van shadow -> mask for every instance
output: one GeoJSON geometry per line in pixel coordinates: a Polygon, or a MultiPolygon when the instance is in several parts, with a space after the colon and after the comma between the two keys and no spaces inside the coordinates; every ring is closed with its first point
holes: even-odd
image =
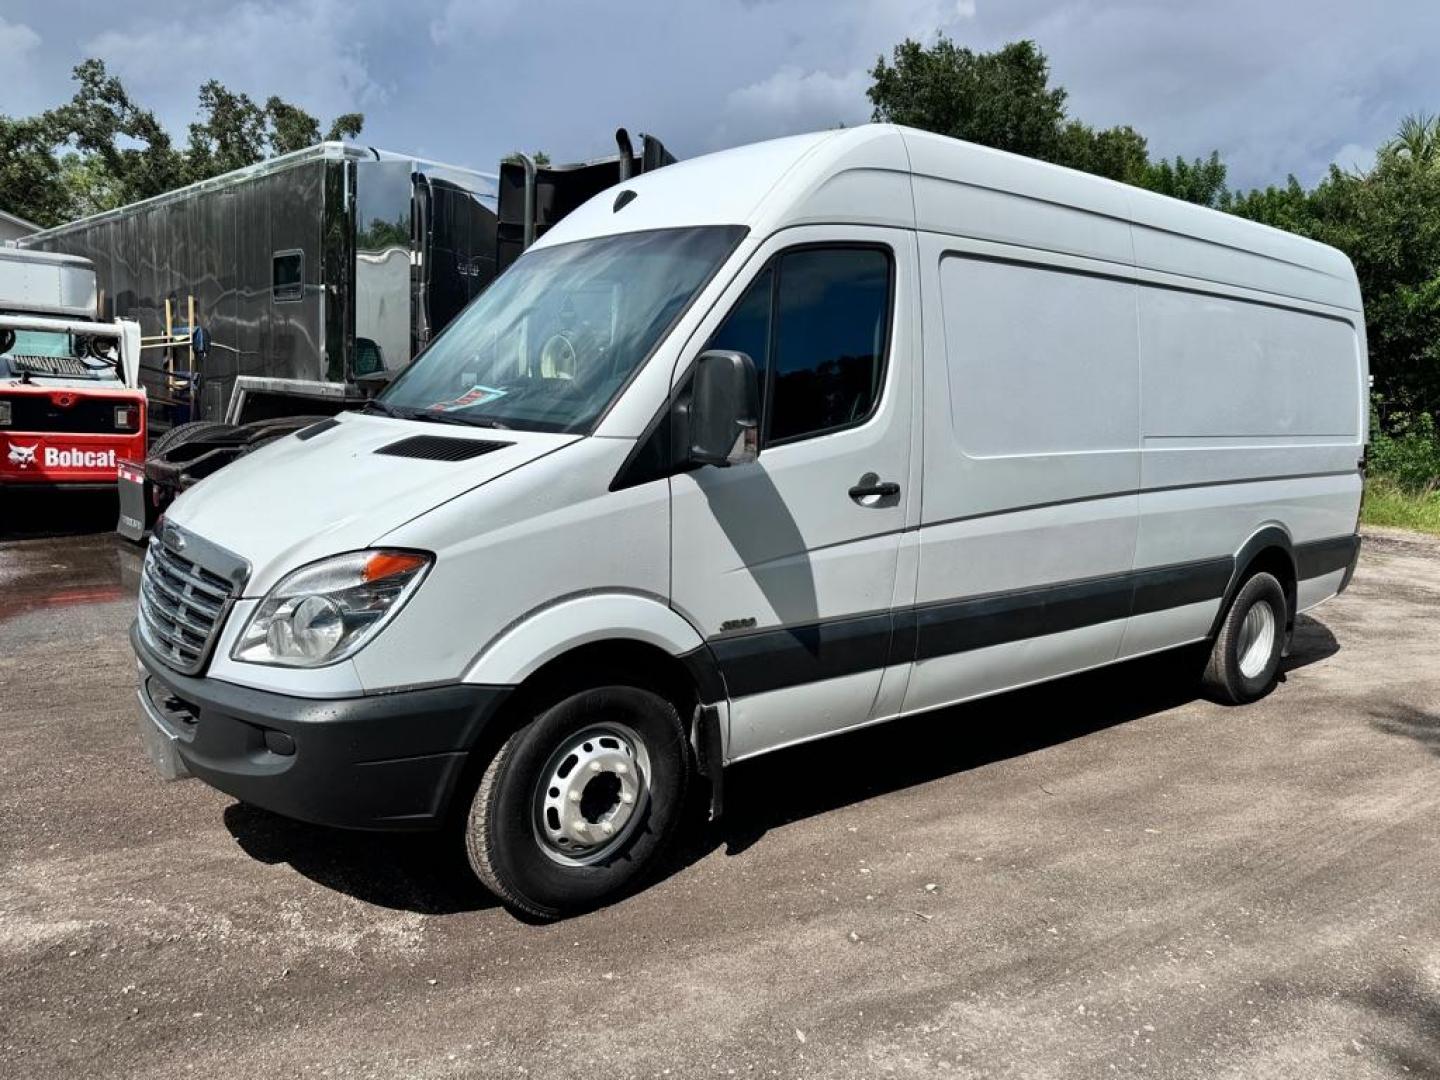
{"type": "Polygon", "coordinates": [[[498,902],[464,870],[454,836],[446,833],[390,833],[343,830],[299,822],[241,802],[227,806],[223,815],[224,825],[245,853],[266,865],[286,864],[302,876],[322,886],[380,907],[431,915],[451,914],[496,906],[498,902]]]}
{"type": "MultiPolygon", "coordinates": [[[[702,831],[680,860],[682,867],[721,846],[731,856],[752,846],[770,829],[892,792],[1054,746],[1195,700],[1208,646],[1195,646],[1128,662],[776,752],[730,767],[725,780],[725,816],[702,831]]],[[[1327,626],[1310,617],[1300,615],[1281,676],[1334,655],[1340,647],[1327,626]]]]}
{"type": "Polygon", "coordinates": [[[811,558],[805,541],[787,503],[764,468],[760,463],[731,469],[706,469],[692,475],[713,519],[740,557],[740,566],[759,589],[781,625],[803,625],[817,620],[819,605],[811,558]]]}
{"type": "MultiPolygon", "coordinates": [[[[1193,648],[1138,660],[780,751],[732,767],[726,772],[725,813],[721,820],[689,831],[658,876],[662,881],[718,849],[735,856],[755,844],[771,829],[889,793],[1060,744],[1193,701],[1205,650],[1193,648]]],[[[452,833],[364,833],[305,824],[238,802],[224,810],[224,825],[247,855],[269,865],[284,864],[317,884],[379,907],[431,915],[453,914],[496,906],[497,901],[471,877],[452,833]]],[[[1317,620],[1300,617],[1284,673],[1332,656],[1339,647],[1332,633],[1317,620]]]]}

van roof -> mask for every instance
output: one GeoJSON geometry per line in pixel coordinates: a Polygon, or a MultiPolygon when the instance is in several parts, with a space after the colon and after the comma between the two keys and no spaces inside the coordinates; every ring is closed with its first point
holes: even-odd
{"type": "Polygon", "coordinates": [[[990,243],[1027,247],[1135,267],[1155,278],[1214,282],[1356,311],[1360,309],[1359,287],[1349,259],[1338,250],[1291,233],[1082,172],[923,131],[886,124],[869,125],[771,140],[690,159],[630,179],[591,199],[548,231],[535,247],[630,231],[716,224],[744,225],[760,236],[800,224],[839,223],[915,228],[990,243]],[[616,210],[615,197],[621,187],[637,196],[616,210]]]}

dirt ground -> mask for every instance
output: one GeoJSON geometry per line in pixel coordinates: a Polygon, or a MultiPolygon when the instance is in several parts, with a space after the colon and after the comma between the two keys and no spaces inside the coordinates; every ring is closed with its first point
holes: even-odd
{"type": "Polygon", "coordinates": [[[527,926],[465,884],[433,840],[331,833],[249,809],[195,781],[167,786],[152,775],[136,744],[128,644],[139,551],[81,521],[65,536],[0,543],[0,1076],[7,1077],[770,1077],[1440,1077],[1440,542],[1394,534],[1369,536],[1352,590],[1302,621],[1284,684],[1262,704],[1234,710],[1195,700],[1176,660],[1141,662],[783,754],[732,770],[725,822],[697,827],[663,881],[613,908],[554,926],[527,926]]]}

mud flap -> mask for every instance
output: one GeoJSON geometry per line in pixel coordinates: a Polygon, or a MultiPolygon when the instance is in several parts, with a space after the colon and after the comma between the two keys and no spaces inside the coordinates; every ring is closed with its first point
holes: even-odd
{"type": "Polygon", "coordinates": [[[116,530],[123,538],[139,543],[153,523],[153,511],[143,465],[132,461],[122,460],[118,463],[117,484],[119,514],[116,530]]]}
{"type": "Polygon", "coordinates": [[[717,821],[723,813],[723,752],[718,709],[714,705],[696,705],[692,726],[692,742],[696,755],[698,772],[710,782],[710,798],[709,821],[717,821]]]}

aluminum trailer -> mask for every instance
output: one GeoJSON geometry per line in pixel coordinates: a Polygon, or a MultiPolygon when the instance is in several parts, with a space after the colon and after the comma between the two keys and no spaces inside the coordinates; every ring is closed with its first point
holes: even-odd
{"type": "Polygon", "coordinates": [[[174,495],[254,447],[361,404],[402,368],[533,240],[592,194],[630,176],[674,161],[658,141],[644,136],[638,152],[621,128],[617,155],[580,164],[537,167],[523,156],[490,174],[331,141],[24,238],[27,247],[86,256],[99,270],[102,310],[139,321],[154,341],[186,342],[141,368],[155,441],[146,460],[121,471],[121,532],[137,540],[174,495]],[[176,321],[177,312],[192,310],[195,325],[176,321]]]}

